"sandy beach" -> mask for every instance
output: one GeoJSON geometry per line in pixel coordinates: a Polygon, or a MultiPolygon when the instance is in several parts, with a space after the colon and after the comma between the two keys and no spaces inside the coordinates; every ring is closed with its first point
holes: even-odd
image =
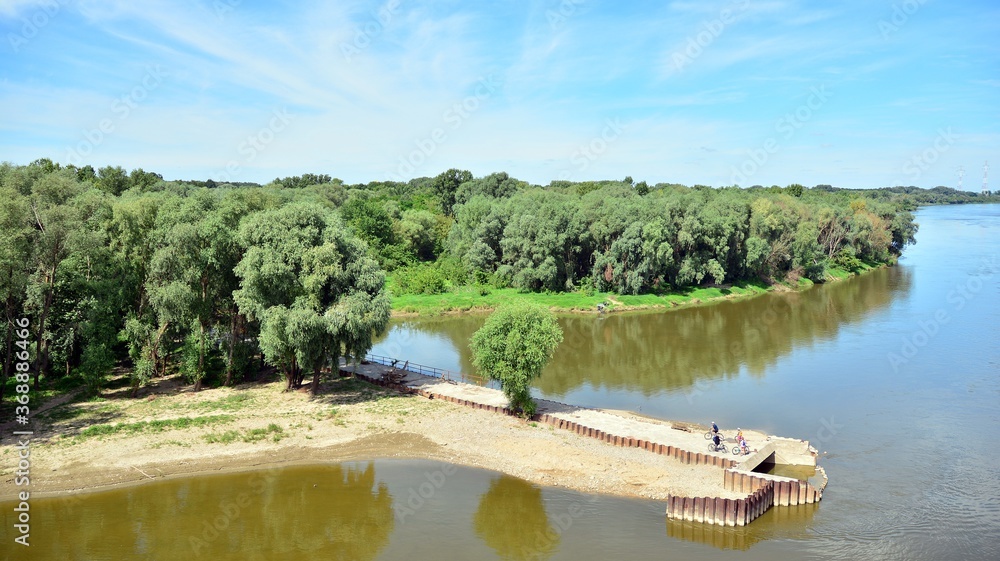
{"type": "MultiPolygon", "coordinates": [[[[656,499],[674,495],[740,498],[723,488],[722,471],[716,467],[686,464],[636,448],[622,448],[542,424],[441,401],[399,393],[348,378],[325,380],[319,395],[313,396],[304,390],[285,393],[283,382],[247,383],[234,388],[218,388],[194,392],[176,376],[160,379],[142,390],[137,398],[128,398],[128,387],[105,391],[99,399],[82,401],[56,400],[36,407],[32,424],[30,488],[33,496],[92,491],[164,478],[258,469],[284,465],[384,458],[430,459],[499,471],[540,485],[561,487],[584,492],[656,499]]],[[[5,442],[0,448],[4,489],[13,490],[17,459],[16,442],[5,442]]],[[[7,425],[3,434],[19,429],[7,425]]]]}

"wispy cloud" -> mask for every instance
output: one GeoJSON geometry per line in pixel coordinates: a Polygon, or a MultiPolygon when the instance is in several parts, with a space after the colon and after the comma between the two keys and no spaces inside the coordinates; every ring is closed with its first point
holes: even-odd
{"type": "MultiPolygon", "coordinates": [[[[236,161],[240,180],[266,181],[278,175],[320,171],[352,181],[383,179],[440,129],[441,134],[410,175],[432,175],[453,166],[484,173],[501,170],[544,184],[568,169],[579,179],[630,175],[652,181],[724,184],[733,161],[774,134],[780,120],[804,104],[812,87],[827,86],[836,96],[797,130],[797,136],[758,173],[762,181],[871,186],[864,176],[891,176],[908,139],[948,124],[964,131],[948,158],[984,159],[999,148],[995,103],[1000,50],[992,47],[999,26],[986,20],[998,10],[985,0],[954,6],[924,5],[887,41],[877,25],[891,10],[859,0],[818,8],[799,1],[672,2],[663,6],[538,0],[523,4],[430,4],[396,0],[358,0],[332,3],[262,4],[240,1],[10,0],[0,5],[0,37],[9,47],[0,52],[0,158],[24,163],[44,155],[60,161],[106,118],[115,126],[87,156],[94,165],[119,164],[186,178],[214,176],[236,161]],[[609,120],[622,123],[622,134],[583,170],[571,162],[574,153],[599,135],[609,120]],[[122,118],[112,105],[129,99],[150,67],[161,68],[167,76],[122,118]],[[268,126],[276,110],[295,117],[251,158],[240,147],[268,126]],[[25,22],[55,1],[60,10],[39,29],[25,28],[25,22]],[[678,69],[676,53],[692,58],[678,69]],[[832,165],[831,152],[851,167],[832,165]],[[483,79],[495,85],[480,97],[483,79]],[[694,40],[698,55],[686,52],[694,40]]],[[[921,178],[934,184],[935,169],[921,178]]]]}

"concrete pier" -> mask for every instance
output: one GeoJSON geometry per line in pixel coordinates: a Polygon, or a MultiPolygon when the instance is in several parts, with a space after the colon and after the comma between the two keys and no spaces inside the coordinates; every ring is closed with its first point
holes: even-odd
{"type": "MultiPolygon", "coordinates": [[[[762,441],[762,445],[750,456],[740,457],[708,451],[703,429],[693,430],[691,425],[669,423],[628,414],[583,408],[546,400],[536,400],[538,413],[531,419],[585,437],[594,438],[615,446],[640,448],[655,454],[668,456],[686,464],[703,464],[719,467],[724,490],[747,494],[743,499],[671,496],[667,498],[666,517],[673,519],[725,526],[745,526],[775,505],[785,506],[819,502],[823,490],[801,480],[753,472],[763,464],[774,464],[816,466],[816,451],[805,441],[750,433],[749,439],[762,441]]],[[[365,363],[357,365],[341,364],[340,375],[356,376],[372,383],[408,393],[508,415],[513,414],[507,407],[507,398],[498,390],[398,369],[376,363],[365,363]]]]}

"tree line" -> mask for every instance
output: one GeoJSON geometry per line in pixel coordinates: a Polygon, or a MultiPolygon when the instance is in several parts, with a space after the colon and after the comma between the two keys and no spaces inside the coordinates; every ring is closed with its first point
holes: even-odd
{"type": "Polygon", "coordinates": [[[851,268],[865,262],[888,262],[915,238],[912,209],[939,196],[950,202],[978,202],[973,193],[893,190],[854,191],[820,187],[721,188],[624,181],[529,184],[501,172],[479,177],[458,169],[406,182],[346,183],[323,173],[279,178],[266,185],[164,180],[158,174],[118,167],[62,166],[43,158],[27,165],[0,164],[0,299],[4,303],[2,392],[12,374],[14,321],[26,315],[32,319],[32,383],[37,389],[40,376],[98,389],[116,364],[127,366],[134,391],[155,376],[181,371],[193,385],[237,383],[259,359],[281,371],[289,389],[303,385],[308,374],[317,389],[323,369],[343,356],[363,356],[390,317],[390,293],[443,291],[454,285],[510,286],[529,291],[601,290],[634,293],[755,278],[778,280],[800,276],[821,280],[828,266],[851,268]]]}

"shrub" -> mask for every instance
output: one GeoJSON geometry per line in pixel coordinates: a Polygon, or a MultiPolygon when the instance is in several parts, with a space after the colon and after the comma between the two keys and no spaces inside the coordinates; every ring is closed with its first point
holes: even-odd
{"type": "Polygon", "coordinates": [[[393,274],[390,288],[394,294],[437,294],[445,292],[447,288],[445,276],[435,264],[419,264],[398,269],[393,274]]]}

